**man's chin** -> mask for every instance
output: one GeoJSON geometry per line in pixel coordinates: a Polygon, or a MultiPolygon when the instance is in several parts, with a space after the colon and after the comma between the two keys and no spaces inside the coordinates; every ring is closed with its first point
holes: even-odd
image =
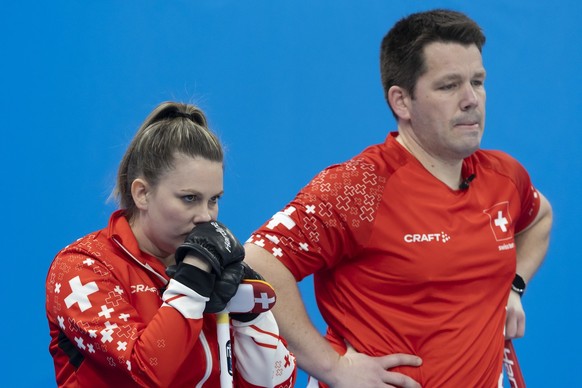
{"type": "Polygon", "coordinates": [[[463,144],[461,146],[464,150],[467,155],[468,156],[472,154],[480,148],[480,145],[482,136],[482,132],[478,131],[473,133],[468,133],[464,136],[463,140],[463,144]]]}
{"type": "Polygon", "coordinates": [[[462,159],[466,158],[470,156],[480,148],[480,142],[468,142],[458,148],[458,152],[460,156],[462,159]]]}

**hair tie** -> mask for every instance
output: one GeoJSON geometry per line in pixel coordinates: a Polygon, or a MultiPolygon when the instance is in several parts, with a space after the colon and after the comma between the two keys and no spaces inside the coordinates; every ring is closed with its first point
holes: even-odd
{"type": "Polygon", "coordinates": [[[206,125],[204,120],[198,112],[191,113],[183,112],[178,110],[169,111],[166,117],[170,119],[177,118],[185,118],[190,120],[196,124],[201,125],[199,126],[204,126],[206,125]]]}

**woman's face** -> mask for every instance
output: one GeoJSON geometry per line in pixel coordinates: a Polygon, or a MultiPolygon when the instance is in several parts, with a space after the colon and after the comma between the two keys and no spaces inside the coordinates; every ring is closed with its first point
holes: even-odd
{"type": "Polygon", "coordinates": [[[218,201],[223,193],[223,163],[210,161],[201,157],[194,158],[177,153],[173,169],[162,175],[156,187],[152,187],[146,182],[139,179],[133,182],[136,188],[132,187],[132,192],[139,211],[132,225],[135,234],[141,249],[163,260],[173,254],[178,246],[183,242],[195,224],[218,219],[218,201]]]}

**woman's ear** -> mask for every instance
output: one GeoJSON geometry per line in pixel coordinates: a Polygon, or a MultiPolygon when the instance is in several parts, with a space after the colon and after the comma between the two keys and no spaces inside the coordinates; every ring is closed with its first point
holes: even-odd
{"type": "Polygon", "coordinates": [[[132,197],[137,208],[141,210],[146,210],[148,203],[148,197],[150,190],[148,183],[144,179],[138,178],[132,182],[131,187],[131,191],[132,197]]]}
{"type": "Polygon", "coordinates": [[[389,103],[397,117],[400,119],[406,120],[410,119],[410,112],[409,110],[411,99],[409,94],[406,90],[399,86],[394,85],[389,88],[388,94],[388,99],[389,103]]]}

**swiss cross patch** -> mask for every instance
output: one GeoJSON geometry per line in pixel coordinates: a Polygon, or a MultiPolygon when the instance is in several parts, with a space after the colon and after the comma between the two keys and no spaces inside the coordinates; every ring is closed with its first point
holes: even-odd
{"type": "Polygon", "coordinates": [[[236,294],[231,299],[225,308],[231,313],[262,313],[270,310],[276,304],[276,295],[272,286],[265,281],[252,279],[243,279],[237,290],[236,294]]]}
{"type": "Polygon", "coordinates": [[[512,221],[509,211],[509,202],[505,201],[497,204],[492,207],[488,209],[483,210],[484,213],[489,216],[490,224],[491,229],[495,237],[496,241],[500,241],[507,240],[513,238],[512,227],[511,229],[512,221]]]}

